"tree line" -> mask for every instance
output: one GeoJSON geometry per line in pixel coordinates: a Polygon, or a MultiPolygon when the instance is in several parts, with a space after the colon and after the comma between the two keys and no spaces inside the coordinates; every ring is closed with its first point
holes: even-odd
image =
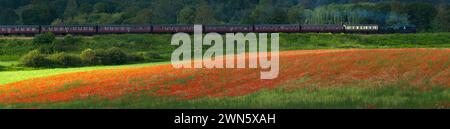
{"type": "Polygon", "coordinates": [[[50,24],[55,25],[121,24],[232,24],[288,24],[292,23],[305,24],[378,24],[383,25],[412,24],[417,26],[420,31],[450,31],[450,6],[448,1],[444,0],[224,0],[109,0],[0,0],[0,24],[25,25],[46,25],[50,24]]]}

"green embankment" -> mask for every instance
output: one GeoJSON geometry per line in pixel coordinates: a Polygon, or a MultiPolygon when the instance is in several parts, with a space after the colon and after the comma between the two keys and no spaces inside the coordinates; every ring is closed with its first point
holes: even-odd
{"type": "MultiPolygon", "coordinates": [[[[362,49],[385,48],[450,48],[450,33],[421,33],[417,34],[407,34],[367,35],[353,34],[355,35],[345,34],[280,34],[280,50],[323,49],[337,49],[358,48],[362,49]]],[[[113,46],[121,48],[130,53],[141,52],[151,52],[158,53],[166,59],[170,59],[170,55],[177,46],[170,46],[171,35],[135,34],[127,34],[123,35],[100,35],[89,37],[77,37],[77,44],[65,46],[66,52],[75,53],[79,53],[85,49],[89,48],[96,49],[103,48],[105,49],[113,46]]],[[[20,56],[31,50],[38,48],[43,45],[33,44],[29,38],[0,38],[0,72],[0,84],[8,83],[36,77],[41,77],[63,73],[100,69],[113,68],[116,66],[103,66],[78,68],[44,69],[36,69],[17,66],[17,62],[20,56]]],[[[128,66],[137,66],[135,65],[125,65],[128,66]]],[[[61,38],[56,39],[61,41],[61,38]]]]}
{"type": "Polygon", "coordinates": [[[158,63],[154,63],[134,64],[130,65],[112,66],[96,66],[92,67],[72,68],[63,68],[49,69],[33,70],[13,71],[8,71],[0,72],[0,84],[5,84],[19,81],[34,78],[43,77],[60,74],[66,73],[77,72],[106,69],[121,68],[133,67],[150,66],[165,64],[169,64],[171,62],[160,62],[158,63]]]}
{"type": "MultiPolygon", "coordinates": [[[[294,34],[280,34],[280,50],[287,50],[312,49],[361,48],[424,48],[450,48],[450,33],[429,33],[407,34],[380,34],[372,35],[350,34],[302,34],[296,33],[294,34]]],[[[79,53],[87,48],[95,49],[102,48],[106,49],[113,46],[122,48],[129,52],[153,52],[158,53],[167,58],[177,46],[170,46],[171,35],[167,34],[162,35],[150,34],[125,34],[123,35],[100,35],[89,37],[77,37],[77,43],[73,45],[68,45],[64,46],[68,52],[79,53]]],[[[29,51],[40,47],[41,45],[32,44],[31,40],[18,38],[14,39],[4,38],[0,38],[0,61],[13,61],[18,59],[22,55],[29,51]]]]}
{"type": "MultiPolygon", "coordinates": [[[[179,98],[171,96],[151,96],[144,94],[137,96],[134,94],[128,94],[116,99],[111,100],[107,99],[101,99],[94,97],[84,100],[78,100],[66,102],[54,103],[21,103],[0,105],[0,108],[29,108],[29,107],[49,109],[58,108],[56,109],[67,108],[71,109],[78,108],[121,108],[136,108],[140,109],[144,108],[157,109],[225,109],[294,109],[341,108],[359,108],[363,109],[368,108],[385,108],[389,109],[396,108],[402,109],[407,108],[419,109],[426,108],[444,109],[448,108],[450,89],[440,86],[418,85],[411,85],[399,82],[391,84],[386,84],[374,86],[367,86],[363,87],[359,86],[329,87],[320,88],[311,86],[290,91],[283,88],[283,85],[275,89],[267,89],[246,95],[233,97],[211,98],[206,97],[188,100],[180,100],[179,98]],[[431,89],[426,91],[421,90],[425,87],[431,89]]],[[[144,91],[150,93],[151,91],[144,91]]]]}

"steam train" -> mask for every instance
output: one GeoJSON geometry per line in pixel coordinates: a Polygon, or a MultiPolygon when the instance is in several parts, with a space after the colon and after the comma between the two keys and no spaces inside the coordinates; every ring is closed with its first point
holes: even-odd
{"type": "MultiPolygon", "coordinates": [[[[340,25],[311,25],[289,24],[266,24],[264,25],[203,25],[203,32],[206,33],[214,32],[219,33],[236,33],[240,32],[245,33],[251,32],[260,33],[356,33],[365,34],[388,33],[415,33],[417,29],[414,25],[401,25],[381,27],[375,24],[340,25]]],[[[132,34],[151,33],[156,34],[183,32],[188,33],[194,33],[194,25],[82,25],[60,26],[38,25],[0,25],[0,35],[33,35],[50,32],[57,35],[64,35],[68,34],[79,35],[112,34],[132,34]]]]}

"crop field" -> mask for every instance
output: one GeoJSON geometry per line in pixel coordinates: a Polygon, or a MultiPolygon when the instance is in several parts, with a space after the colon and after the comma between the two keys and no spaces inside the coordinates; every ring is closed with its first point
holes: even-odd
{"type": "Polygon", "coordinates": [[[90,69],[33,77],[0,83],[0,108],[338,108],[450,108],[450,49],[357,49],[335,50],[306,50],[286,51],[280,52],[280,72],[278,78],[271,80],[261,80],[259,74],[262,69],[175,69],[169,64],[160,64],[152,66],[119,67],[103,69],[90,69]]]}

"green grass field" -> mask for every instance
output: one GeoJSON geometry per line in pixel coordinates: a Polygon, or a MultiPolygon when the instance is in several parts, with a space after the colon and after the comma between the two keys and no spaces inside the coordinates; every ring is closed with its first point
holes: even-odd
{"type": "MultiPolygon", "coordinates": [[[[0,72],[0,84],[5,84],[19,81],[34,78],[43,77],[60,74],[78,72],[96,70],[108,69],[119,68],[135,67],[150,66],[165,64],[169,64],[171,62],[160,62],[158,63],[154,63],[134,64],[129,65],[113,66],[96,66],[92,67],[72,68],[61,68],[51,69],[31,70],[12,71],[8,71],[0,72]]],[[[6,64],[8,63],[3,63],[6,64]]]]}
{"type": "MultiPolygon", "coordinates": [[[[406,34],[377,34],[373,35],[351,34],[317,34],[313,33],[309,34],[298,34],[300,33],[285,34],[281,33],[280,36],[280,49],[285,50],[323,49],[339,49],[356,48],[363,49],[386,48],[450,48],[450,33],[428,33],[406,34]]],[[[171,52],[177,47],[170,45],[171,35],[165,34],[161,35],[155,34],[125,34],[121,35],[98,35],[90,37],[76,37],[77,41],[75,45],[65,45],[66,52],[79,54],[82,51],[88,48],[94,49],[115,47],[119,47],[129,52],[153,52],[161,54],[164,57],[170,57],[171,52]]],[[[30,38],[0,38],[0,61],[17,61],[21,56],[34,49],[41,47],[43,45],[37,45],[32,43],[30,38]]],[[[61,41],[61,38],[56,39],[61,41]]]]}
{"type": "MultiPolygon", "coordinates": [[[[150,96],[146,95],[138,96],[129,94],[113,99],[100,99],[91,95],[88,99],[54,103],[16,103],[8,104],[0,103],[0,108],[124,108],[152,108],[156,109],[165,108],[175,109],[198,108],[244,108],[248,109],[261,108],[276,109],[307,108],[441,108],[448,109],[450,105],[450,89],[444,86],[423,84],[413,85],[400,81],[377,84],[350,85],[335,87],[316,87],[312,84],[293,90],[285,89],[291,85],[287,83],[272,89],[266,89],[241,96],[212,98],[206,97],[185,100],[175,96],[150,96]]],[[[280,41],[280,47],[281,51],[292,50],[333,49],[349,49],[353,48],[364,49],[393,48],[450,48],[450,33],[420,33],[418,34],[360,35],[336,34],[281,34],[280,41]]],[[[113,66],[99,66],[75,68],[67,68],[45,69],[27,68],[19,66],[17,62],[21,55],[40,46],[32,45],[30,38],[0,38],[0,85],[8,84],[35,78],[43,78],[55,75],[88,71],[113,69],[118,68],[131,68],[167,64],[171,62],[148,63],[113,66]]],[[[87,48],[107,48],[113,46],[122,48],[129,52],[156,52],[168,57],[175,47],[170,45],[170,35],[159,35],[144,34],[140,35],[102,35],[90,37],[78,37],[80,42],[67,52],[78,53],[87,48]]],[[[71,83],[61,86],[63,91],[79,86],[81,82],[71,83]]],[[[147,89],[144,94],[155,92],[147,89]]]]}
{"type": "Polygon", "coordinates": [[[441,108],[445,109],[449,108],[450,98],[450,89],[439,86],[433,87],[429,90],[425,92],[420,90],[422,86],[413,86],[406,84],[396,83],[398,84],[388,84],[373,86],[351,86],[337,87],[317,88],[312,85],[308,87],[291,90],[284,89],[283,86],[275,89],[267,89],[246,95],[234,97],[212,98],[207,97],[194,99],[184,100],[172,96],[137,96],[129,94],[113,100],[104,99],[100,100],[94,97],[86,100],[74,101],[58,103],[48,103],[44,104],[40,103],[13,104],[5,105],[0,104],[0,108],[40,108],[47,109],[60,108],[75,109],[79,108],[84,109],[88,107],[93,109],[100,108],[109,108],[146,109],[342,109],[358,109],[383,108],[387,109],[430,108],[441,108]]]}

